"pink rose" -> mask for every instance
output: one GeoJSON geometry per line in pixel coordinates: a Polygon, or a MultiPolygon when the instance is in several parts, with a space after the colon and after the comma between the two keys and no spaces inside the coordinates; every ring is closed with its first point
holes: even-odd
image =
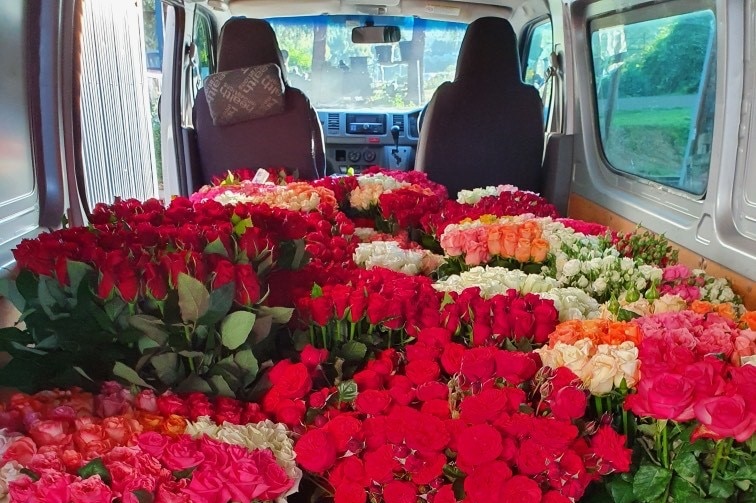
{"type": "Polygon", "coordinates": [[[625,403],[625,408],[632,411],[636,416],[648,416],[658,419],[668,419],[679,422],[691,420],[694,416],[692,400],[695,388],[694,382],[683,376],[671,373],[658,375],[653,377],[643,377],[638,385],[636,394],[628,396],[625,403]]]}
{"type": "Polygon", "coordinates": [[[250,454],[257,464],[258,469],[263,481],[262,485],[268,488],[256,498],[264,501],[274,500],[285,494],[293,485],[294,481],[290,479],[286,472],[278,463],[270,450],[262,450],[258,449],[250,454]]]}
{"type": "Polygon", "coordinates": [[[29,434],[39,446],[51,445],[64,446],[71,442],[71,437],[67,424],[62,421],[56,420],[41,420],[34,423],[29,430],[29,434]]]}
{"type": "Polygon", "coordinates": [[[739,442],[746,442],[756,431],[756,412],[748,407],[743,397],[739,395],[719,396],[701,400],[694,405],[695,416],[702,424],[708,434],[703,436],[709,436],[717,439],[726,438],[733,438],[739,442]]]}
{"type": "Polygon", "coordinates": [[[490,256],[487,243],[475,241],[471,241],[467,243],[465,251],[465,264],[469,266],[477,266],[486,263],[490,260],[490,256]]]}
{"type": "Polygon", "coordinates": [[[56,471],[46,471],[36,484],[36,492],[41,501],[48,503],[69,503],[69,486],[73,477],[67,474],[56,471]]]}
{"type": "Polygon", "coordinates": [[[73,482],[69,487],[69,494],[71,503],[110,503],[112,499],[112,493],[109,487],[103,483],[99,475],[95,475],[86,479],[73,482]]]}
{"type": "Polygon", "coordinates": [[[28,437],[24,437],[17,440],[10,445],[5,452],[2,459],[6,461],[16,460],[20,465],[28,465],[37,451],[37,447],[34,441],[28,437]]]}
{"type": "Polygon", "coordinates": [[[155,503],[191,503],[189,496],[183,491],[189,486],[189,479],[177,479],[179,480],[163,482],[158,488],[156,496],[155,503]]]}
{"type": "Polygon", "coordinates": [[[153,390],[143,390],[135,397],[135,404],[137,408],[143,411],[148,412],[153,414],[158,412],[158,408],[156,396],[153,390]]]}
{"type": "Polygon", "coordinates": [[[194,472],[191,480],[186,488],[181,490],[187,495],[192,503],[226,503],[231,499],[231,495],[228,489],[226,479],[220,472],[210,469],[201,469],[194,472]]]}
{"type": "Polygon", "coordinates": [[[137,437],[137,443],[141,450],[157,458],[160,458],[170,441],[169,437],[160,434],[156,432],[144,432],[137,437]]]}
{"type": "Polygon", "coordinates": [[[197,448],[197,443],[188,436],[182,436],[179,440],[167,446],[164,451],[161,459],[166,467],[174,471],[180,471],[198,466],[204,460],[204,456],[197,448]]]}
{"type": "Polygon", "coordinates": [[[464,246],[467,241],[462,231],[455,230],[451,232],[445,233],[441,236],[440,245],[448,256],[453,257],[462,255],[464,246]]]}

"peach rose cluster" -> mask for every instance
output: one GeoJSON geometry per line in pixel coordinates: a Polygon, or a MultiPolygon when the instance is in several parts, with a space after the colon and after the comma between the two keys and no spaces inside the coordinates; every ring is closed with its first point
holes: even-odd
{"type": "Polygon", "coordinates": [[[493,257],[500,257],[504,259],[513,259],[521,263],[542,263],[547,259],[550,248],[549,242],[543,237],[542,229],[536,220],[526,220],[519,223],[506,218],[502,219],[482,218],[475,222],[464,222],[460,225],[449,225],[441,236],[440,243],[445,253],[451,257],[464,256],[464,261],[467,266],[476,266],[488,263],[493,257]]]}

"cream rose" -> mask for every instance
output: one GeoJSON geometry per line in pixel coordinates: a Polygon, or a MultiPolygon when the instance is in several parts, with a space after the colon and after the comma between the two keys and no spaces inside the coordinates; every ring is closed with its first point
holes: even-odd
{"type": "Polygon", "coordinates": [[[609,393],[614,386],[615,378],[620,371],[617,360],[613,355],[602,353],[597,353],[591,358],[586,366],[582,375],[584,383],[593,395],[600,396],[609,393]]]}

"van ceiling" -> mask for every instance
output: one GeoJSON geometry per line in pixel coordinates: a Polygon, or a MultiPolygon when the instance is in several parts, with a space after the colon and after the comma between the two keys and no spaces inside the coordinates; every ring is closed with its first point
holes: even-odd
{"type": "MultiPolygon", "coordinates": [[[[512,13],[526,3],[546,3],[545,1],[519,0],[364,0],[209,0],[207,5],[218,10],[226,10],[229,14],[251,17],[270,17],[294,15],[338,14],[407,15],[433,19],[468,22],[483,16],[511,17],[512,13]]],[[[187,4],[192,0],[186,0],[187,4]]]]}

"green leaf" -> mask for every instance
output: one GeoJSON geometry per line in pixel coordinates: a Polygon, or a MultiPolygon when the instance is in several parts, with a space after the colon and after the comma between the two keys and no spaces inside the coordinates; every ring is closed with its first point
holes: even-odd
{"type": "Polygon", "coordinates": [[[181,380],[183,376],[179,368],[178,354],[170,352],[153,356],[150,361],[156,372],[156,374],[160,381],[169,386],[172,386],[181,380]]]}
{"type": "Polygon", "coordinates": [[[111,320],[115,321],[125,310],[128,305],[124,300],[117,296],[116,296],[106,302],[104,306],[105,311],[107,315],[111,320]]]}
{"type": "Polygon", "coordinates": [[[21,330],[15,327],[0,328],[0,351],[7,351],[11,342],[15,342],[23,346],[34,343],[34,340],[29,332],[21,330]]]}
{"type": "Polygon", "coordinates": [[[95,475],[99,475],[102,480],[106,483],[109,483],[111,479],[110,473],[105,466],[101,458],[95,458],[79,469],[78,474],[82,479],[86,479],[95,475]]]}
{"type": "Polygon", "coordinates": [[[0,297],[4,297],[8,299],[19,312],[23,312],[26,307],[26,301],[19,290],[16,282],[8,278],[0,278],[0,297]]]}
{"type": "Polygon", "coordinates": [[[210,294],[203,284],[199,280],[181,272],[178,279],[178,302],[181,313],[182,320],[185,322],[195,322],[206,313],[209,307],[210,299],[210,294]]]}
{"type": "Polygon", "coordinates": [[[236,235],[240,236],[244,234],[247,228],[254,226],[251,219],[252,218],[248,217],[234,224],[233,231],[236,235]]]}
{"type": "Polygon", "coordinates": [[[292,316],[294,310],[293,308],[279,307],[274,307],[262,306],[257,309],[258,316],[271,316],[273,323],[281,324],[285,324],[289,322],[292,316]]]}
{"type": "Polygon", "coordinates": [[[132,491],[132,493],[136,498],[139,503],[154,503],[154,497],[152,493],[144,489],[141,489],[132,491]]]}
{"type": "Polygon", "coordinates": [[[736,480],[746,480],[751,482],[756,483],[756,463],[751,460],[738,468],[736,472],[734,473],[732,478],[736,480]]]}
{"type": "Polygon", "coordinates": [[[161,347],[157,342],[150,338],[146,336],[141,336],[137,341],[137,346],[140,352],[144,353],[148,350],[157,348],[161,347]]]}
{"type": "Polygon", "coordinates": [[[34,482],[39,481],[40,477],[37,473],[27,468],[22,468],[19,472],[30,477],[34,482]]]}
{"type": "Polygon", "coordinates": [[[11,354],[13,349],[23,352],[29,353],[40,356],[44,356],[48,354],[48,352],[33,348],[27,346],[14,341],[10,341],[11,354]]]}
{"type": "Polygon", "coordinates": [[[615,478],[606,484],[608,490],[612,498],[615,503],[633,503],[637,500],[633,492],[632,484],[619,478],[615,478]]]}
{"type": "Polygon", "coordinates": [[[72,366],[73,370],[89,381],[94,382],[94,381],[81,367],[77,366],[72,366]]]}
{"type": "MultiPolygon", "coordinates": [[[[21,295],[27,302],[35,300],[38,298],[38,287],[39,279],[35,274],[28,270],[22,269],[15,280],[15,285],[21,295]]],[[[24,309],[19,309],[20,311],[24,311],[24,309]]]]}
{"type": "Polygon", "coordinates": [[[132,384],[151,389],[155,389],[148,384],[138,375],[136,371],[128,366],[121,362],[116,362],[113,369],[113,374],[123,379],[132,384]]]}
{"type": "Polygon", "coordinates": [[[203,393],[208,394],[212,393],[212,389],[206,381],[195,374],[189,374],[185,380],[181,382],[175,390],[175,392],[180,393],[200,392],[203,393]]]}
{"type": "Polygon", "coordinates": [[[343,345],[341,349],[341,356],[348,362],[354,362],[361,361],[365,356],[367,352],[367,346],[363,343],[356,341],[349,341],[343,345]]]}
{"type": "Polygon", "coordinates": [[[305,244],[303,239],[298,239],[294,241],[295,249],[291,265],[291,269],[295,270],[300,268],[304,265],[305,251],[305,244]]]}
{"type": "Polygon", "coordinates": [[[216,254],[221,255],[228,258],[228,252],[222,242],[220,238],[216,238],[215,240],[207,244],[203,252],[203,253],[208,255],[211,254],[216,254]]]}
{"type": "Polygon", "coordinates": [[[227,316],[223,321],[221,325],[221,340],[223,345],[229,349],[234,350],[246,342],[253,327],[256,318],[255,314],[247,311],[237,311],[227,316]]]}
{"type": "Polygon", "coordinates": [[[90,274],[94,272],[93,268],[87,264],[77,261],[69,260],[67,262],[67,271],[69,279],[71,291],[75,293],[78,292],[79,287],[84,279],[90,274]]]}
{"type": "Polygon", "coordinates": [[[692,484],[696,484],[701,472],[701,467],[696,458],[692,452],[681,452],[683,453],[678,453],[671,465],[671,468],[684,480],[692,484]]]}
{"type": "Polygon", "coordinates": [[[650,502],[661,496],[665,492],[672,477],[672,472],[660,466],[646,464],[640,466],[633,480],[633,493],[641,502],[650,502]]]}
{"type": "Polygon", "coordinates": [[[208,381],[214,392],[218,395],[232,398],[236,395],[224,378],[220,375],[215,375],[208,378],[208,381]]]}
{"type": "Polygon", "coordinates": [[[697,503],[702,500],[702,499],[698,490],[695,486],[683,479],[675,476],[672,479],[670,490],[670,498],[672,502],[689,503],[697,503]]]}
{"type": "Polygon", "coordinates": [[[245,349],[235,354],[233,358],[241,373],[243,387],[246,387],[254,381],[259,371],[259,364],[251,349],[245,349]]]}
{"type": "Polygon", "coordinates": [[[337,387],[339,401],[344,402],[351,402],[357,398],[358,392],[358,387],[356,382],[352,380],[342,381],[337,387]]]}
{"type": "Polygon", "coordinates": [[[168,340],[167,328],[164,322],[158,318],[152,316],[140,314],[129,317],[129,321],[130,325],[140,331],[161,346],[165,345],[168,340]]]}
{"type": "Polygon", "coordinates": [[[318,298],[323,296],[323,290],[321,286],[320,287],[317,283],[313,285],[311,292],[311,296],[313,299],[318,298]]]}
{"type": "Polygon", "coordinates": [[[727,499],[735,492],[735,487],[732,482],[726,481],[720,479],[716,479],[710,484],[709,491],[709,495],[715,497],[727,499]]]}
{"type": "Polygon", "coordinates": [[[235,292],[235,282],[232,281],[218,288],[213,289],[210,293],[209,305],[207,311],[196,321],[200,325],[214,325],[225,317],[231,309],[235,292]]]}
{"type": "Polygon", "coordinates": [[[254,337],[254,343],[256,344],[260,342],[270,335],[272,330],[273,322],[273,317],[269,315],[262,316],[258,315],[254,325],[252,329],[252,334],[254,337]]]}

